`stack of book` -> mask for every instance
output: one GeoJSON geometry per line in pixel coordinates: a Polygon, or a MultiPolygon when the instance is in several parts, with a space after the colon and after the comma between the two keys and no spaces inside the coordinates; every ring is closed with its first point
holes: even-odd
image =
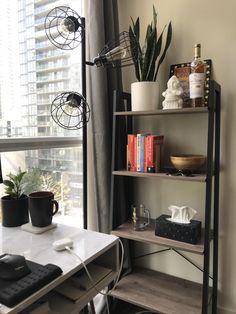
{"type": "Polygon", "coordinates": [[[163,146],[164,136],[159,135],[141,134],[128,134],[127,147],[127,171],[148,172],[160,172],[162,167],[161,163],[162,159],[163,151],[163,146]]]}

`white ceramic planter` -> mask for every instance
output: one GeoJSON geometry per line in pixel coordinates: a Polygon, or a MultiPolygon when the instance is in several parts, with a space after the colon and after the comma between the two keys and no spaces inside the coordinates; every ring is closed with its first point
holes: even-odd
{"type": "Polygon", "coordinates": [[[156,110],[158,109],[159,95],[159,86],[158,82],[147,81],[144,81],[140,82],[136,82],[131,84],[131,101],[132,111],[143,111],[156,110]]]}

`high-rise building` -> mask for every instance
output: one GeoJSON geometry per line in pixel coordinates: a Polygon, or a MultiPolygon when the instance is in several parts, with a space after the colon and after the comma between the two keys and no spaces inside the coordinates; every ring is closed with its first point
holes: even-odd
{"type": "Polygon", "coordinates": [[[21,128],[20,105],[18,100],[19,90],[19,65],[18,42],[17,8],[17,1],[5,1],[1,3],[0,18],[0,28],[1,32],[0,41],[0,112],[0,136],[7,136],[11,135],[17,136],[21,134],[21,128]],[[11,125],[11,129],[9,129],[9,125],[11,125]]]}
{"type": "Polygon", "coordinates": [[[20,63],[21,101],[23,105],[23,134],[26,136],[42,136],[67,135],[69,133],[54,124],[50,116],[50,106],[55,97],[62,92],[75,89],[80,90],[80,82],[79,57],[76,60],[76,55],[79,56],[79,50],[73,50],[69,51],[61,50],[52,45],[46,35],[44,28],[45,17],[54,7],[62,5],[71,5],[77,1],[68,1],[71,3],[66,3],[59,0],[52,0],[48,1],[40,0],[18,0],[19,5],[18,10],[19,23],[20,57],[20,63]]]}

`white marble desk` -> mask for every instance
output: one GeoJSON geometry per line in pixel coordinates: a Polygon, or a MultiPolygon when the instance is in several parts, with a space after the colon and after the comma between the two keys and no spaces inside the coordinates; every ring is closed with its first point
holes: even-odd
{"type": "MultiPolygon", "coordinates": [[[[18,313],[47,293],[56,287],[75,273],[82,268],[82,264],[73,256],[66,251],[58,252],[53,249],[52,244],[55,241],[67,237],[71,238],[74,243],[73,251],[81,257],[86,265],[95,260],[98,260],[102,264],[113,269],[114,274],[110,281],[111,282],[114,278],[118,269],[118,238],[115,236],[95,232],[62,225],[58,225],[57,228],[48,231],[42,234],[32,234],[21,230],[20,227],[8,228],[0,226],[0,254],[8,253],[24,255],[27,259],[43,265],[50,263],[58,265],[63,271],[62,275],[11,309],[1,304],[0,311],[1,314],[12,313],[18,313]]],[[[90,300],[84,299],[85,305],[90,300]]]]}

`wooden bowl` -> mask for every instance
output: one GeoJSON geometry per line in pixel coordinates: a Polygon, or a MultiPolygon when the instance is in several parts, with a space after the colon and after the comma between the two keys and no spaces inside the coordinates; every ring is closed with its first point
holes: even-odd
{"type": "Polygon", "coordinates": [[[170,156],[170,157],[171,162],[177,170],[182,170],[186,169],[191,170],[197,170],[203,166],[206,161],[206,157],[202,155],[194,155],[186,154],[183,154],[179,155],[174,155],[170,156]]]}

